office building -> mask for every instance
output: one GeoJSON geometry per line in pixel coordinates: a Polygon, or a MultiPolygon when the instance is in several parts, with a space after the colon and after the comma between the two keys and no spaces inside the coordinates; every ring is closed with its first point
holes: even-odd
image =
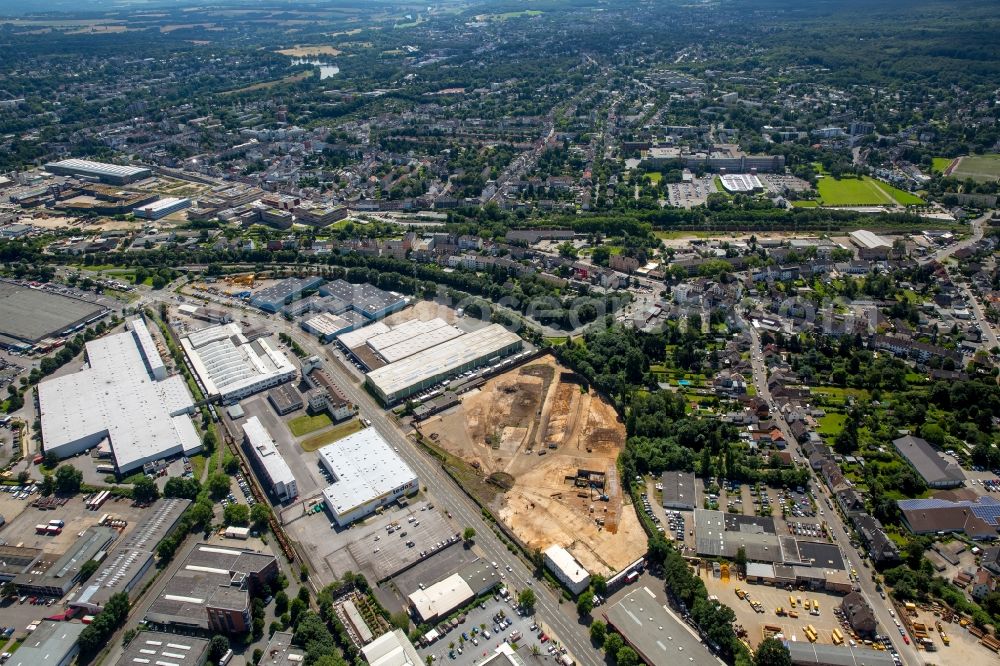
{"type": "Polygon", "coordinates": [[[293,633],[286,631],[276,631],[272,635],[257,666],[302,666],[305,659],[305,653],[303,649],[292,646],[293,633]]]}
{"type": "Polygon", "coordinates": [[[440,344],[374,370],[367,375],[367,386],[388,406],[468,370],[488,365],[521,349],[523,344],[521,338],[498,324],[492,324],[485,327],[440,344]]]}
{"type": "Polygon", "coordinates": [[[90,341],[86,345],[88,365],[81,371],[47,379],[39,383],[38,390],[44,451],[64,459],[99,445],[107,445],[119,474],[125,474],[147,463],[179,455],[192,455],[201,450],[201,441],[190,418],[194,405],[183,377],[179,375],[166,376],[166,369],[144,322],[140,318],[128,322],[131,330],[90,341]]]}
{"type": "Polygon", "coordinates": [[[543,552],[543,558],[546,566],[567,589],[575,595],[582,593],[589,586],[591,577],[589,572],[564,548],[558,545],[552,545],[543,552]]]}
{"type": "Polygon", "coordinates": [[[158,629],[207,635],[214,633],[241,634],[251,630],[251,593],[259,593],[278,573],[278,565],[274,555],[245,549],[197,544],[181,565],[160,589],[143,619],[150,626],[158,629]]]}
{"type": "Polygon", "coordinates": [[[298,496],[297,483],[288,465],[279,452],[275,443],[258,418],[254,416],[247,420],[242,427],[244,434],[244,445],[252,455],[252,460],[256,467],[265,486],[281,502],[293,499],[298,496]]]}
{"type": "Polygon", "coordinates": [[[123,185],[152,177],[152,172],[149,168],[109,164],[80,159],[67,159],[46,164],[45,170],[53,174],[99,180],[108,184],[123,185]]]}
{"type": "Polygon", "coordinates": [[[323,491],[327,507],[337,524],[343,527],[406,495],[416,493],[419,488],[417,476],[389,445],[374,428],[369,427],[324,447],[319,450],[320,462],[333,478],[333,483],[323,491]]]}
{"type": "Polygon", "coordinates": [[[220,398],[224,404],[231,404],[256,393],[294,379],[297,374],[296,368],[287,356],[262,337],[251,342],[237,323],[230,323],[193,332],[181,340],[181,344],[207,396],[220,398]]]}

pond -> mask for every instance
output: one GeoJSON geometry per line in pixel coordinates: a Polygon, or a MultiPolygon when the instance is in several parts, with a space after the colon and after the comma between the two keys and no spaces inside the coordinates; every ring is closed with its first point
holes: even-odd
{"type": "Polygon", "coordinates": [[[312,65],[319,68],[321,80],[333,77],[339,73],[339,67],[318,59],[302,58],[293,58],[291,61],[291,65],[312,65]]]}

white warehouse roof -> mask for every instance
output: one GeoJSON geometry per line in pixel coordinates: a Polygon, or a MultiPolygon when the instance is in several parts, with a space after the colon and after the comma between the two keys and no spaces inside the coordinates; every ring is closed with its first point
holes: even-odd
{"type": "Polygon", "coordinates": [[[520,337],[498,324],[492,324],[367,373],[368,380],[386,396],[392,396],[408,388],[439,375],[448,373],[467,364],[499,352],[507,347],[521,342],[520,337]]]}
{"type": "Polygon", "coordinates": [[[149,169],[144,167],[135,167],[124,165],[118,165],[73,158],[51,163],[45,166],[52,166],[100,175],[124,177],[131,177],[144,174],[149,173],[149,169]]]}
{"type": "Polygon", "coordinates": [[[392,328],[388,332],[373,336],[367,340],[367,345],[377,352],[428,332],[447,326],[447,322],[440,318],[435,318],[427,321],[416,319],[410,320],[392,328]]]}
{"type": "Polygon", "coordinates": [[[475,597],[474,592],[467,582],[460,575],[456,573],[441,581],[422,590],[417,590],[409,595],[410,602],[424,621],[441,616],[446,615],[453,610],[460,607],[475,597]]]}
{"type": "Polygon", "coordinates": [[[572,584],[582,584],[589,578],[590,574],[583,566],[579,564],[571,554],[564,548],[556,544],[551,546],[544,551],[544,556],[556,567],[561,571],[572,584]]]}
{"type": "Polygon", "coordinates": [[[150,366],[161,367],[155,361],[159,358],[145,324],[140,320],[130,321],[133,331],[110,335],[86,343],[88,367],[78,372],[44,380],[38,387],[44,449],[61,457],[66,457],[91,447],[106,437],[110,440],[112,451],[120,471],[124,472],[151,461],[181,453],[193,453],[200,449],[201,443],[189,415],[193,408],[193,403],[182,376],[174,375],[158,381],[152,378],[143,357],[143,347],[152,356],[150,366]]]}
{"type": "Polygon", "coordinates": [[[257,416],[252,416],[242,427],[249,444],[259,464],[265,471],[272,484],[276,486],[280,484],[290,487],[295,483],[295,478],[286,462],[280,454],[275,443],[257,416]]]}
{"type": "Polygon", "coordinates": [[[194,331],[180,341],[208,394],[225,396],[250,391],[272,385],[276,379],[294,377],[296,373],[295,365],[280,351],[271,347],[265,339],[258,339],[251,343],[243,334],[239,324],[232,323],[194,331]]]}
{"type": "Polygon", "coordinates": [[[755,175],[749,174],[728,174],[720,176],[723,187],[728,191],[733,192],[751,192],[757,189],[763,189],[763,185],[759,178],[755,175]]]}
{"type": "Polygon", "coordinates": [[[849,233],[850,239],[857,245],[868,249],[885,248],[891,247],[892,244],[886,239],[870,231],[864,230],[856,230],[849,233]]]}
{"type": "Polygon", "coordinates": [[[382,322],[375,322],[367,326],[344,334],[338,337],[339,342],[349,349],[353,349],[365,343],[368,339],[381,334],[387,333],[392,329],[382,322]]]}
{"type": "Polygon", "coordinates": [[[383,347],[378,353],[388,363],[396,362],[412,355],[464,335],[464,331],[454,326],[448,325],[424,332],[387,347],[383,347]]]}
{"type": "Polygon", "coordinates": [[[396,628],[394,631],[384,634],[362,648],[362,652],[370,666],[421,666],[422,660],[402,630],[396,628]]]}
{"type": "Polygon", "coordinates": [[[318,450],[324,465],[334,477],[334,483],[323,491],[330,509],[339,515],[345,515],[356,508],[390,494],[409,483],[414,483],[417,478],[415,473],[393,450],[374,428],[368,427],[318,450]]]}

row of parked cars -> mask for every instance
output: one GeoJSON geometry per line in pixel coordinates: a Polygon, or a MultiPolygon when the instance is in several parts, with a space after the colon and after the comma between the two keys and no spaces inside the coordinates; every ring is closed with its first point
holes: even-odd
{"type": "Polygon", "coordinates": [[[38,492],[37,484],[30,484],[32,485],[4,487],[4,490],[10,494],[11,494],[14,499],[27,499],[38,492]]]}

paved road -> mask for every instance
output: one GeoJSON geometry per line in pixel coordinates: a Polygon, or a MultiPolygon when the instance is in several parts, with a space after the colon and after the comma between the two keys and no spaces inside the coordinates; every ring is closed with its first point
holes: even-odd
{"type": "MultiPolygon", "coordinates": [[[[919,666],[923,661],[914,647],[905,643],[896,628],[887,603],[878,593],[870,572],[855,548],[851,546],[850,532],[837,512],[823,507],[826,497],[836,506],[835,499],[821,480],[814,473],[813,478],[817,493],[821,500],[819,504],[831,532],[843,555],[847,564],[857,572],[857,582],[880,624],[882,633],[889,636],[905,665],[919,666]]],[[[741,314],[737,312],[737,317],[749,332],[751,337],[751,360],[754,376],[754,385],[760,397],[772,405],[772,398],[767,385],[767,372],[763,357],[759,334],[753,326],[746,323],[741,314]]],[[[804,460],[801,449],[780,412],[771,414],[788,443],[788,448],[798,458],[804,460]]]]}

